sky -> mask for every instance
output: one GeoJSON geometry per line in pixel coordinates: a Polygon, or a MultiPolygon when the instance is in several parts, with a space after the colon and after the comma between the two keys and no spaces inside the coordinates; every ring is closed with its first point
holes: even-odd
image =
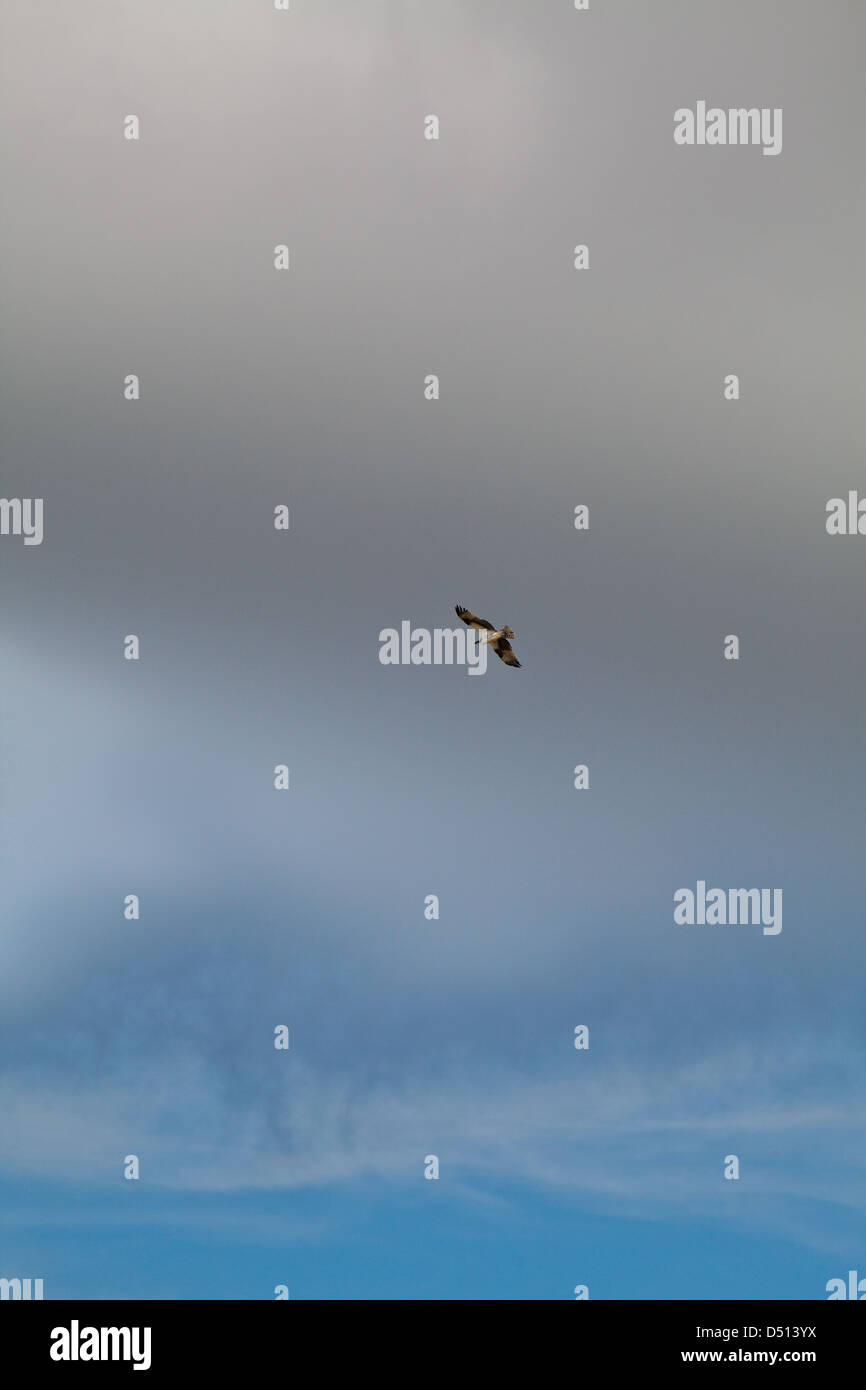
{"type": "Polygon", "coordinates": [[[852,1267],[866,1275],[863,948],[864,538],[827,535],[826,501],[866,487],[863,457],[864,11],[842,0],[593,2],[586,13],[561,0],[294,0],[287,14],[265,0],[90,0],[57,10],[9,0],[2,15],[2,494],[45,499],[42,544],[0,535],[4,659],[0,668],[0,1277],[43,1278],[45,1298],[269,1299],[284,1285],[293,1299],[573,1299],[817,1299],[852,1267]],[[513,630],[521,669],[382,665],[380,631],[457,626],[455,603],[513,630]],[[698,103],[784,109],[783,150],[676,146],[673,112],[698,103]],[[676,925],[674,893],[697,886],[782,890],[783,927],[676,925]]]}

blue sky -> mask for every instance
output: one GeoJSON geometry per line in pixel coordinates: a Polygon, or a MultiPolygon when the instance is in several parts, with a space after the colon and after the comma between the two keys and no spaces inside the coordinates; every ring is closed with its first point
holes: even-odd
{"type": "MultiPolygon", "coordinates": [[[[407,1185],[400,1191],[371,1182],[337,1193],[320,1189],[292,1194],[212,1196],[156,1194],[143,1183],[94,1199],[58,1184],[16,1183],[6,1191],[18,1213],[7,1221],[6,1256],[26,1275],[37,1268],[63,1271],[45,1290],[46,1296],[108,1298],[270,1299],[279,1284],[288,1286],[291,1299],[571,1299],[577,1284],[587,1282],[591,1299],[813,1299],[823,1297],[826,1280],[859,1265],[859,1234],[840,1235],[845,1213],[839,1207],[840,1237],[835,1259],[817,1250],[804,1253],[801,1240],[764,1234],[724,1220],[625,1220],[589,1213],[577,1202],[499,1183],[485,1188],[484,1200],[455,1195],[441,1182],[407,1185]]],[[[805,1223],[814,1219],[824,1204],[804,1201],[796,1208],[805,1223]]]]}
{"type": "Polygon", "coordinates": [[[4,614],[0,748],[0,1277],[43,1277],[47,1297],[267,1298],[284,1282],[294,1298],[568,1298],[579,1282],[596,1298],[823,1298],[826,1280],[865,1267],[862,789],[864,776],[863,538],[826,535],[825,501],[866,483],[862,460],[862,336],[855,310],[865,215],[856,19],[847,5],[764,4],[560,6],[319,2],[282,15],[236,2],[85,3],[45,28],[27,4],[10,7],[8,96],[19,134],[2,161],[8,205],[2,372],[7,495],[44,497],[44,544],[0,537],[4,614]],[[456,602],[514,630],[521,670],[381,666],[382,628],[451,626],[456,602]],[[671,137],[675,109],[714,96],[785,109],[784,151],[679,149],[671,137]],[[783,931],[674,925],[674,893],[697,884],[783,891],[783,931]],[[127,110],[143,117],[137,148],[116,133],[127,110]],[[428,111],[443,116],[436,148],[421,134],[428,111]],[[272,247],[287,242],[293,269],[280,280],[272,247]],[[125,372],[140,374],[142,399],[123,401],[125,372]],[[576,242],[590,244],[590,272],[573,271],[576,242]],[[732,369],[744,384],[735,406],[721,392],[732,369]],[[423,399],[428,372],[441,374],[441,400],[423,399]],[[721,656],[727,633],[742,639],[738,663],[721,656]],[[122,659],[126,634],[140,636],[141,660],[122,659]],[[292,509],[288,533],[271,526],[278,503],[292,509]],[[589,531],[573,530],[575,504],[590,506],[589,531]],[[125,1155],[140,1157],[140,1180],[123,1181],[125,1155]],[[274,791],[273,767],[286,763],[291,790],[274,791]],[[590,767],[590,790],[574,791],[575,764],[590,767]],[[122,917],[128,893],[141,897],[139,922],[122,917]],[[287,1053],[272,1048],[277,1024],[292,1030],[287,1053]],[[590,1027],[589,1050],[572,1047],[575,1025],[590,1027]]]}

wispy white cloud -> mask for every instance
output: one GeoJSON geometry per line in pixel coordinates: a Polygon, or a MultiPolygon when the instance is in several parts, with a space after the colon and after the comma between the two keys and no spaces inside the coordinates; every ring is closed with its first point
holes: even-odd
{"type": "Polygon", "coordinates": [[[864,1095],[838,1092],[821,1103],[768,1099],[787,1073],[789,1056],[775,1058],[765,1068],[761,1104],[744,1106],[741,1093],[753,1083],[746,1054],[729,1052],[671,1072],[610,1067],[592,1077],[579,1074],[589,1057],[576,1058],[574,1078],[533,1082],[527,1077],[503,1075],[360,1087],[351,1075],[321,1074],[294,1054],[267,1058],[267,1065],[284,1068],[282,1083],[239,1109],[222,1097],[206,1064],[189,1059],[142,1068],[132,1088],[115,1083],[77,1087],[73,1094],[43,1077],[11,1076],[0,1087],[0,1162],[6,1168],[92,1185],[118,1181],[125,1153],[139,1154],[143,1182],[164,1189],[199,1193],[349,1188],[372,1178],[400,1188],[421,1181],[425,1154],[438,1154],[442,1182],[479,1201],[521,1185],[557,1194],[583,1207],[646,1219],[693,1215],[784,1230],[814,1243],[828,1242],[818,1216],[803,1225],[802,1205],[823,1203],[862,1214],[866,1205],[862,1140],[866,1135],[864,1095]],[[723,1158],[731,1151],[739,1155],[743,1175],[736,1185],[722,1177],[723,1158]]]}

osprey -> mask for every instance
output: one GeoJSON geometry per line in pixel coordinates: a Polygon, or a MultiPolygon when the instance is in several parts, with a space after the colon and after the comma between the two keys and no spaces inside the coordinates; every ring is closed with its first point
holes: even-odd
{"type": "Polygon", "coordinates": [[[488,621],[479,618],[467,609],[457,604],[454,610],[465,624],[474,628],[480,633],[479,642],[483,641],[490,646],[505,664],[514,667],[520,667],[521,663],[517,659],[508,639],[514,638],[515,634],[507,625],[497,630],[488,621]]]}

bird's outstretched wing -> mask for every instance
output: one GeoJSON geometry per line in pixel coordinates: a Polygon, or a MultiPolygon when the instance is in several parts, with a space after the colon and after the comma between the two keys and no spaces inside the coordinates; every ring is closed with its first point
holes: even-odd
{"type": "Polygon", "coordinates": [[[509,642],[503,637],[490,644],[495,652],[506,665],[517,667],[521,666],[509,642]]]}
{"type": "Polygon", "coordinates": [[[454,610],[464,623],[477,629],[483,630],[496,631],[491,623],[485,620],[479,618],[467,609],[457,605],[454,610]]]}

